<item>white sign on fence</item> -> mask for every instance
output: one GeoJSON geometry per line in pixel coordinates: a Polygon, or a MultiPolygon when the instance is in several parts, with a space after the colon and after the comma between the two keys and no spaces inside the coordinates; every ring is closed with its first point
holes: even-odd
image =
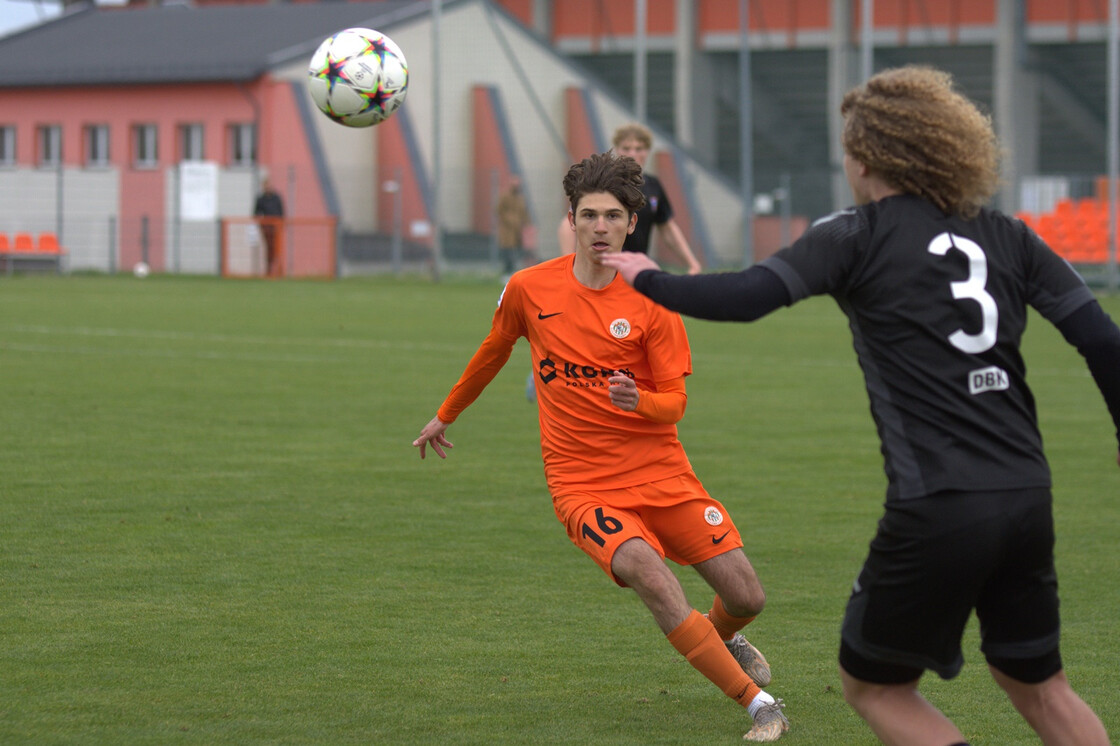
{"type": "Polygon", "coordinates": [[[196,162],[186,161],[179,164],[180,219],[186,221],[214,221],[217,217],[218,164],[214,162],[196,162]]]}

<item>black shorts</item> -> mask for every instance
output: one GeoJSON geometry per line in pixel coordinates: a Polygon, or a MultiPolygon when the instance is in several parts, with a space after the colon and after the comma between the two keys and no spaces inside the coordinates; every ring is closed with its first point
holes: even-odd
{"type": "Polygon", "coordinates": [[[842,629],[841,664],[851,676],[876,683],[899,683],[917,679],[926,668],[947,679],[956,676],[963,664],[960,640],[973,608],[980,622],[981,649],[990,664],[1017,680],[1038,682],[1060,671],[1057,579],[1053,559],[1054,533],[1049,488],[1019,490],[988,492],[945,492],[923,498],[889,502],[848,603],[842,629]]]}

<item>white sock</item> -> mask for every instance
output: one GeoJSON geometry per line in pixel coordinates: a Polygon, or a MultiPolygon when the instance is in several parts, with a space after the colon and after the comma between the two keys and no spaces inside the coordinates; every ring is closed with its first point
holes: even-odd
{"type": "Polygon", "coordinates": [[[747,708],[753,720],[759,709],[765,705],[774,703],[775,701],[773,697],[764,691],[760,691],[747,707],[747,708]]]}

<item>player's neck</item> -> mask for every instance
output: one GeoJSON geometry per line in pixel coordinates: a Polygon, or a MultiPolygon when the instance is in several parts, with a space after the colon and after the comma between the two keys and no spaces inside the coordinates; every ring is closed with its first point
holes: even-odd
{"type": "Polygon", "coordinates": [[[594,290],[598,290],[604,288],[612,282],[616,275],[616,271],[598,264],[581,255],[577,254],[573,266],[573,273],[577,281],[582,285],[594,290]]]}

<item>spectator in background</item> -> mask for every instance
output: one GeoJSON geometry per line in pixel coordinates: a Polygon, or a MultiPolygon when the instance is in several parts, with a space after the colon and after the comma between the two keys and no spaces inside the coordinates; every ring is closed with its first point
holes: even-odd
{"type": "Polygon", "coordinates": [[[262,183],[262,190],[255,203],[254,210],[254,216],[266,219],[258,221],[262,239],[266,253],[267,263],[267,275],[276,277],[280,272],[278,257],[277,230],[284,214],[284,208],[282,199],[272,186],[269,178],[265,177],[262,183]]]}
{"type": "Polygon", "coordinates": [[[502,260],[504,280],[507,280],[516,271],[524,249],[523,234],[529,223],[529,215],[519,176],[512,174],[506,188],[502,191],[497,204],[498,230],[498,245],[502,260]]]}
{"type": "MultiPolygon", "coordinates": [[[[673,209],[661,183],[657,177],[645,171],[645,165],[652,147],[652,134],[648,128],[636,123],[630,123],[616,128],[613,138],[613,149],[616,154],[633,158],[643,168],[643,180],[642,191],[647,203],[638,211],[636,228],[626,239],[623,251],[648,254],[653,228],[657,227],[660,240],[670,247],[687,269],[688,274],[693,275],[702,272],[701,265],[693,253],[683,232],[673,217],[673,209]]],[[[572,253],[576,250],[574,230],[566,214],[557,231],[562,254],[572,253]]]]}

